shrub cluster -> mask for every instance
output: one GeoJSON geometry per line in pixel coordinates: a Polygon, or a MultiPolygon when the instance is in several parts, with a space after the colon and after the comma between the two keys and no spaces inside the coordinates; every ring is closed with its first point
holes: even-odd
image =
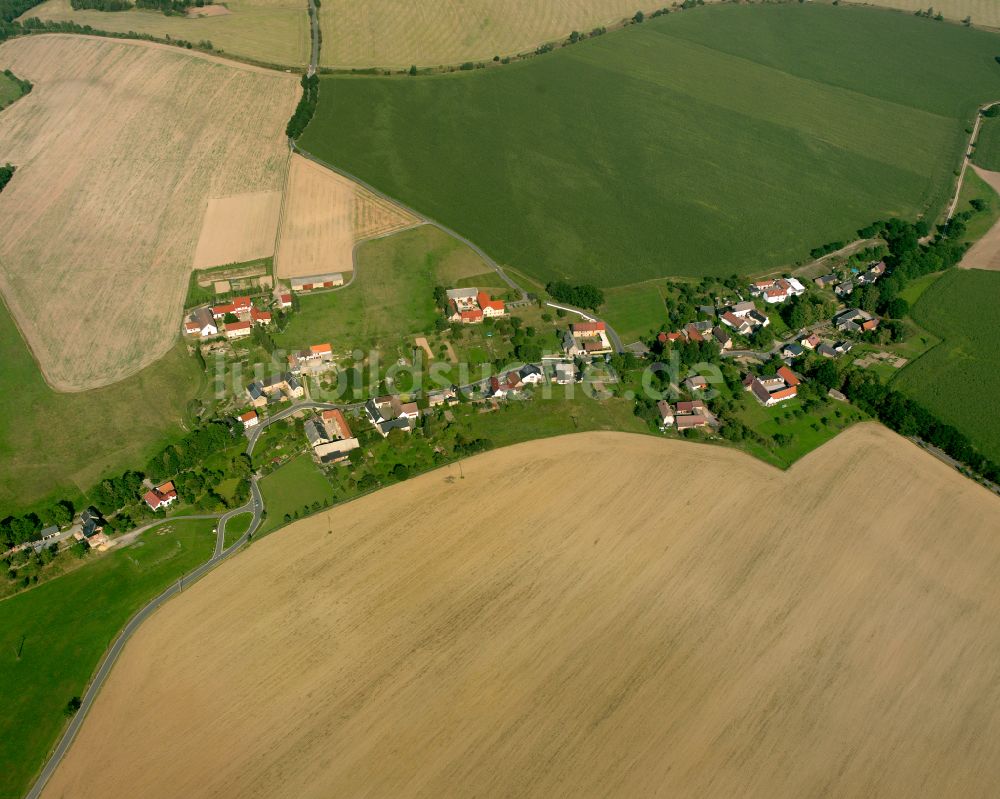
{"type": "Polygon", "coordinates": [[[303,94],[286,128],[286,135],[292,139],[298,138],[304,131],[314,114],[318,102],[319,86],[319,79],[317,75],[308,76],[304,75],[300,81],[303,88],[303,94]]]}

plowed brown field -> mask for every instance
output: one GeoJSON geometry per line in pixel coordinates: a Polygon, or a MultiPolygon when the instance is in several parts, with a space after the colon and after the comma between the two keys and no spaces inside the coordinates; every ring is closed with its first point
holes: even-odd
{"type": "Polygon", "coordinates": [[[0,238],[0,289],[51,385],[60,390],[76,391],[117,382],[163,355],[176,339],[182,305],[208,198],[282,189],[288,154],[283,130],[299,95],[295,76],[267,72],[162,46],[78,36],[42,35],[11,40],[0,46],[0,66],[34,82],[34,91],[0,114],[0,161],[17,164],[18,171],[0,197],[0,216],[5,230],[0,238]]]}
{"type": "Polygon", "coordinates": [[[872,423],[854,427],[783,473],[731,450],[617,433],[595,433],[534,442],[492,452],[416,479],[296,524],[256,544],[157,612],[128,645],[45,797],[494,797],[805,797],[991,796],[1000,780],[1000,591],[1000,501],[903,439],[872,423]]]}

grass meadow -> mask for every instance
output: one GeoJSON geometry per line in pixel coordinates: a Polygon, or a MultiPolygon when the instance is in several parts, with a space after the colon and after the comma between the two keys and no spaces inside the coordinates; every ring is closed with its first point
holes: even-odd
{"type": "Polygon", "coordinates": [[[987,203],[986,213],[976,213],[967,224],[967,229],[962,239],[965,242],[974,243],[984,236],[1000,219],[1000,197],[973,169],[967,169],[957,208],[959,212],[971,209],[970,202],[977,199],[987,203]]]}
{"type": "Polygon", "coordinates": [[[313,512],[309,507],[315,502],[321,503],[332,498],[333,488],[308,454],[302,454],[283,465],[260,481],[259,485],[264,501],[267,515],[255,536],[259,537],[268,533],[286,523],[284,515],[306,516],[313,512]]]}
{"type": "Polygon", "coordinates": [[[163,359],[113,386],[77,393],[60,393],[49,388],[4,304],[0,304],[0,497],[0,516],[24,511],[47,500],[67,498],[79,503],[83,493],[106,475],[141,466],[166,442],[182,435],[188,402],[202,391],[206,379],[195,359],[188,356],[180,342],[163,359]]]}
{"type": "Polygon", "coordinates": [[[912,316],[917,323],[941,338],[941,343],[902,369],[891,385],[918,401],[944,421],[954,426],[967,436],[990,458],[1000,461],[1000,417],[996,412],[996,400],[1000,392],[1000,331],[996,324],[996,301],[1000,294],[1000,273],[975,270],[951,270],[927,288],[912,309],[912,316]]]}
{"type": "Polygon", "coordinates": [[[0,111],[22,96],[22,89],[18,82],[0,71],[0,111]]]}
{"type": "Polygon", "coordinates": [[[973,158],[974,163],[984,169],[992,171],[1000,171],[1000,117],[984,118],[973,158]]]}
{"type": "Polygon", "coordinates": [[[301,140],[302,146],[466,235],[500,261],[543,282],[557,277],[615,287],[665,275],[721,275],[763,272],[803,259],[816,244],[851,237],[857,228],[885,215],[936,215],[951,190],[970,121],[980,101],[1000,96],[1000,36],[876,9],[806,5],[724,6],[668,15],[507,67],[419,77],[324,76],[318,112],[301,140]]]}
{"type": "Polygon", "coordinates": [[[393,350],[416,334],[432,330],[438,314],[433,293],[435,285],[453,286],[463,278],[482,275],[485,266],[481,258],[467,247],[433,226],[425,225],[420,227],[363,243],[357,252],[358,268],[352,282],[342,289],[300,297],[300,310],[292,316],[286,329],[275,337],[278,346],[289,349],[299,349],[316,343],[331,342],[335,351],[350,352],[353,348],[393,350]]]}
{"type": "Polygon", "coordinates": [[[0,602],[0,749],[0,797],[20,797],[42,765],[65,722],[63,711],[71,697],[82,695],[102,655],[131,616],[173,581],[210,557],[214,547],[213,520],[168,523],[143,534],[133,545],[101,555],[91,555],[96,562],[0,602]]]}

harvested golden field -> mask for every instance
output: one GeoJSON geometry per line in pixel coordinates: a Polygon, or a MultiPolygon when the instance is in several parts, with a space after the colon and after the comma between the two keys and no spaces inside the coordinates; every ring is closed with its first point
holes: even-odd
{"type": "Polygon", "coordinates": [[[1000,28],[1000,4],[994,0],[938,0],[934,3],[927,0],[874,0],[866,4],[898,9],[909,12],[926,11],[929,7],[933,8],[935,13],[940,12],[948,21],[962,21],[971,15],[973,24],[979,27],[1000,28]]]}
{"type": "Polygon", "coordinates": [[[647,13],[662,6],[615,0],[485,0],[473,3],[463,0],[373,0],[362,4],[351,0],[326,0],[319,9],[323,40],[321,63],[325,66],[348,67],[388,66],[392,67],[427,66],[490,59],[495,55],[513,54],[530,50],[545,42],[568,36],[574,30],[589,31],[598,26],[615,24],[632,15],[640,8],[647,13]]]}
{"type": "Polygon", "coordinates": [[[288,150],[283,131],[299,95],[296,78],[161,46],[78,36],[45,35],[11,40],[0,46],[0,65],[35,83],[34,91],[0,115],[0,160],[17,164],[18,172],[0,196],[0,215],[6,228],[0,243],[0,289],[50,384],[58,390],[77,391],[117,382],[167,353],[175,339],[208,198],[282,189],[288,150]]]}
{"type": "Polygon", "coordinates": [[[354,246],[360,241],[388,234],[419,224],[420,220],[407,211],[373,194],[352,181],[297,154],[292,154],[276,259],[277,275],[285,278],[307,276],[333,272],[349,272],[354,270],[353,257],[354,246]]]}
{"type": "Polygon", "coordinates": [[[249,193],[223,198],[212,198],[208,202],[194,258],[194,269],[201,269],[271,257],[274,253],[275,241],[280,214],[282,195],[281,190],[249,193]]]}
{"type": "Polygon", "coordinates": [[[292,67],[305,67],[309,62],[310,40],[307,6],[302,0],[226,0],[225,9],[220,5],[194,9],[192,16],[176,15],[167,16],[157,11],[137,9],[120,12],[106,12],[84,9],[74,10],[69,0],[47,0],[22,14],[21,20],[33,17],[54,21],[70,21],[99,30],[122,33],[133,31],[163,38],[185,39],[194,43],[209,40],[217,51],[270,64],[292,67]]]}
{"type": "MultiPolygon", "coordinates": [[[[1000,222],[998,222],[966,252],[960,264],[962,268],[993,270],[1000,270],[1000,222]]],[[[971,164],[968,166],[993,189],[1000,195],[1000,172],[989,171],[971,164]]]]}
{"type": "Polygon", "coordinates": [[[1000,776],[1000,632],[995,621],[1000,613],[1000,500],[879,425],[856,426],[782,473],[732,450],[620,433],[591,433],[517,445],[446,468],[301,522],[257,543],[159,611],[129,643],[45,797],[475,797],[805,797],[992,796],[1000,776]]]}

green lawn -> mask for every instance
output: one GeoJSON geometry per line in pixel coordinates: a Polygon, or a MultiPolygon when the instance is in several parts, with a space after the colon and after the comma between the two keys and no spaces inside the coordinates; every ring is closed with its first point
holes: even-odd
{"type": "Polygon", "coordinates": [[[612,326],[626,345],[663,329],[669,323],[664,302],[663,281],[649,281],[605,290],[605,302],[601,309],[601,314],[612,326]]]}
{"type": "Polygon", "coordinates": [[[900,291],[899,296],[907,301],[911,306],[915,304],[928,288],[936,282],[942,276],[943,272],[935,272],[913,280],[900,291]]]}
{"type": "Polygon", "coordinates": [[[754,442],[746,442],[746,448],[752,454],[769,463],[785,468],[835,436],[849,425],[861,420],[862,414],[848,404],[830,400],[808,413],[802,412],[802,402],[797,398],[769,408],[764,407],[746,392],[738,400],[739,404],[738,417],[746,424],[765,437],[781,434],[791,437],[787,444],[767,449],[754,442]]]}
{"type": "Polygon", "coordinates": [[[162,527],[146,532],[130,547],[94,556],[94,562],[0,603],[0,741],[0,797],[21,797],[42,765],[66,721],[62,710],[73,696],[81,696],[102,655],[129,618],[148,601],[176,579],[209,558],[214,548],[213,521],[167,522],[162,527]]]}
{"type": "Polygon", "coordinates": [[[585,395],[581,385],[569,387],[552,386],[552,398],[543,399],[539,390],[531,401],[505,403],[499,410],[485,414],[477,414],[463,420],[472,435],[489,439],[498,447],[535,439],[593,430],[614,430],[639,433],[650,432],[644,422],[634,414],[634,401],[616,398],[597,401],[585,395]],[[573,395],[567,399],[567,389],[572,389],[573,395]]]}
{"type": "Polygon", "coordinates": [[[972,170],[967,169],[957,208],[958,212],[972,210],[970,202],[975,199],[981,200],[987,204],[986,212],[976,212],[967,224],[967,229],[961,241],[973,243],[981,238],[1000,220],[1000,198],[995,191],[972,170]]]}
{"type": "Polygon", "coordinates": [[[22,89],[19,83],[13,78],[0,71],[0,111],[23,95],[22,89]]]}
{"type": "Polygon", "coordinates": [[[991,171],[1000,171],[1000,117],[984,118],[977,143],[973,161],[976,165],[991,171]]]}
{"type": "Polygon", "coordinates": [[[358,271],[352,283],[343,289],[300,297],[300,311],[293,315],[284,332],[274,336],[280,348],[299,349],[316,343],[331,342],[336,350],[343,352],[359,349],[381,348],[394,351],[402,344],[409,350],[413,345],[413,335],[432,330],[438,314],[433,295],[435,285],[451,286],[462,278],[483,274],[485,265],[480,257],[467,247],[433,226],[425,225],[420,227],[362,244],[358,253],[358,271]]]}
{"type": "Polygon", "coordinates": [[[332,487],[307,453],[293,459],[262,479],[259,484],[264,500],[267,514],[256,536],[264,535],[286,523],[284,515],[305,516],[312,512],[309,508],[315,502],[324,503],[332,498],[332,487]]]}
{"type": "MultiPolygon", "coordinates": [[[[322,77],[319,109],[300,142],[304,148],[348,170],[468,236],[498,260],[543,281],[561,277],[615,287],[667,275],[721,275],[764,272],[806,257],[811,246],[852,237],[858,228],[878,218],[938,213],[951,189],[970,122],[980,102],[1000,96],[1000,36],[875,9],[814,4],[724,5],[658,18],[523,62],[499,68],[420,77],[332,76],[322,77]]],[[[644,326],[648,314],[626,310],[644,326]]]]}
{"type": "Polygon", "coordinates": [[[0,492],[0,516],[26,510],[49,499],[67,498],[76,501],[103,477],[130,468],[140,468],[167,441],[181,436],[188,401],[201,393],[206,381],[195,359],[188,356],[180,343],[159,361],[135,375],[109,387],[73,394],[55,392],[47,385],[5,306],[0,302],[0,492]]]}
{"type": "Polygon", "coordinates": [[[227,522],[226,527],[224,541],[224,546],[228,548],[232,544],[236,542],[248,529],[253,517],[252,513],[243,513],[234,517],[227,522]]]}
{"type": "Polygon", "coordinates": [[[903,369],[893,381],[892,386],[918,401],[942,420],[961,430],[987,457],[1000,461],[1000,415],[996,413],[997,399],[1000,394],[1000,329],[996,322],[996,306],[1000,293],[1000,273],[957,269],[948,272],[926,290],[912,309],[913,318],[917,323],[942,339],[941,343],[903,369]]]}

